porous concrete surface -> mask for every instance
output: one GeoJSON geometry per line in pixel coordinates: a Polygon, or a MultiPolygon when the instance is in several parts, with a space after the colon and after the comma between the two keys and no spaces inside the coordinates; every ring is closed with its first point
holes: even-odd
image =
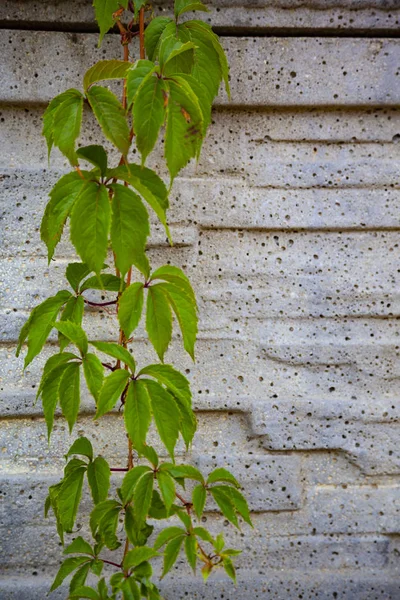
{"type": "MultiPolygon", "coordinates": [[[[222,529],[230,542],[244,550],[238,561],[237,588],[220,573],[206,584],[190,576],[183,557],[162,584],[166,600],[311,600],[399,600],[400,506],[399,380],[400,374],[399,263],[400,41],[373,34],[398,27],[398,1],[346,0],[214,0],[208,19],[235,37],[222,38],[231,62],[232,103],[224,96],[218,101],[200,164],[187,166],[173,186],[169,221],[176,246],[169,248],[162,229],[153,217],[149,253],[155,266],[169,261],[182,267],[192,279],[200,305],[200,331],[195,364],[182,352],[178,330],[166,358],[184,371],[191,382],[200,426],[190,456],[179,443],[178,459],[189,460],[204,470],[227,465],[244,484],[255,528],[232,529],[211,504],[203,522],[213,533],[222,529]],[[353,37],[360,29],[371,38],[353,37]],[[319,31],[329,32],[334,37],[318,37],[319,31]]],[[[64,266],[76,256],[66,236],[49,267],[38,231],[49,188],[69,166],[56,150],[49,165],[41,130],[41,116],[48,100],[69,86],[79,87],[84,70],[96,59],[120,54],[117,35],[108,35],[102,49],[97,51],[91,5],[80,0],[57,1],[5,0],[0,9],[0,36],[1,60],[0,73],[0,211],[2,222],[0,253],[0,310],[1,564],[0,597],[9,600],[44,600],[62,554],[53,519],[42,518],[47,486],[58,480],[71,439],[64,421],[58,414],[50,447],[40,406],[33,403],[44,360],[54,352],[54,334],[40,357],[23,372],[23,357],[15,358],[16,338],[32,307],[64,285],[64,266]]],[[[75,433],[91,436],[96,450],[117,466],[125,465],[126,442],[118,409],[98,423],[93,420],[93,402],[83,387],[82,413],[75,433]]],[[[111,310],[88,309],[84,318],[92,339],[115,340],[115,321],[111,310]]],[[[141,366],[156,359],[141,322],[131,349],[141,366]]],[[[88,114],[80,143],[95,143],[102,138],[88,114]]],[[[86,534],[84,514],[91,507],[86,489],[77,529],[86,534]]],[[[168,178],[160,151],[148,161],[168,178]]],[[[49,596],[54,600],[68,597],[65,587],[49,596]]],[[[169,2],[159,2],[157,12],[167,15],[169,2]]]]}

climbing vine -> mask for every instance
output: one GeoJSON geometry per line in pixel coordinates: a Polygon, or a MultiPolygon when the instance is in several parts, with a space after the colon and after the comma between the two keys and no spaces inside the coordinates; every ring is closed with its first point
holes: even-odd
{"type": "Polygon", "coordinates": [[[171,341],[175,316],[185,351],[194,359],[198,321],[196,299],[188,278],[180,268],[168,264],[153,271],[145,248],[150,231],[148,207],[156,214],[172,244],[167,222],[168,198],[175,177],[191,159],[197,160],[211,119],[211,107],[223,80],[229,96],[228,63],[218,38],[204,21],[181,19],[187,11],[207,11],[204,3],[192,0],[175,0],[174,18],[155,17],[146,0],[95,0],[94,4],[101,40],[111,27],[119,28],[124,60],[99,60],[83,76],[82,90],[70,89],[53,98],[43,116],[43,131],[50,154],[54,146],[65,155],[73,169],[54,185],[41,222],[41,235],[51,261],[68,221],[71,240],[81,261],[70,263],[65,270],[69,288],[61,290],[33,309],[20,334],[17,356],[26,345],[25,368],[41,352],[52,330],[57,330],[59,351],[46,361],[38,390],[50,440],[56,411],[59,407],[72,433],[79,416],[82,374],[94,402],[95,419],[99,419],[117,407],[122,409],[128,442],[126,467],[111,467],[104,457],[96,455],[88,437],[78,437],[68,449],[63,479],[50,487],[44,513],[53,512],[66,557],[63,561],[51,589],[56,589],[71,575],[68,598],[111,599],[160,599],[160,592],[154,580],[152,562],[163,560],[161,578],[171,570],[182,549],[193,572],[199,563],[205,581],[215,568],[222,568],[235,581],[234,557],[240,552],[226,547],[222,533],[214,537],[201,524],[207,500],[212,498],[227,520],[239,528],[241,519],[251,525],[247,503],[233,474],[219,467],[206,476],[191,464],[176,464],[175,447],[181,436],[188,450],[196,430],[190,387],[186,377],[163,359],[171,341]],[[106,307],[115,314],[115,342],[90,341],[84,329],[86,306],[106,307]],[[122,154],[118,164],[110,165],[107,150],[101,145],[78,146],[85,105],[93,114],[107,140],[122,154]],[[130,344],[141,319],[160,362],[137,366],[141,356],[134,356],[130,344]],[[93,504],[85,537],[75,535],[76,519],[86,478],[93,504]],[[170,177],[168,189],[157,173],[144,165],[159,141],[170,177]],[[123,84],[122,102],[102,81],[121,80],[123,84]],[[147,440],[152,422],[160,440],[159,453],[147,440]],[[125,472],[115,493],[110,492],[112,471],[125,472]],[[140,56],[132,58],[130,45],[136,35],[139,39],[140,56]],[[133,145],[141,159],[139,163],[131,162],[128,156],[133,145]],[[102,294],[103,302],[90,300],[87,292],[102,294]],[[115,263],[113,274],[107,263],[115,263]],[[110,300],[104,301],[104,293],[110,294],[110,300]]]}

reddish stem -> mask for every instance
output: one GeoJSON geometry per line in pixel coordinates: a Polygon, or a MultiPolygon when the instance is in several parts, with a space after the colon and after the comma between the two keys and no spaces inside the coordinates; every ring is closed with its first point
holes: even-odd
{"type": "Polygon", "coordinates": [[[92,306],[94,306],[103,307],[117,304],[117,300],[100,303],[93,302],[86,299],[84,299],[84,302],[89,305],[92,306]]]}

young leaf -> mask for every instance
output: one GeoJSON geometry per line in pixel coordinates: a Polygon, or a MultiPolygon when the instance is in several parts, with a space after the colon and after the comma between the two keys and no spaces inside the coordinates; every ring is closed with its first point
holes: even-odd
{"type": "Polygon", "coordinates": [[[128,287],[125,290],[122,294],[119,299],[118,319],[121,328],[128,339],[131,335],[138,325],[141,317],[143,305],[143,291],[144,287],[142,283],[137,282],[132,284],[128,287]]]}
{"type": "Polygon", "coordinates": [[[147,75],[154,71],[155,67],[154,63],[148,60],[140,59],[130,69],[127,74],[126,82],[127,96],[127,103],[129,107],[134,100],[137,92],[142,82],[147,75]]]}
{"type": "Polygon", "coordinates": [[[86,334],[82,328],[78,325],[70,321],[59,321],[54,325],[58,331],[59,331],[74,344],[75,344],[80,351],[82,356],[86,354],[88,350],[88,343],[86,334]]]}
{"type": "Polygon", "coordinates": [[[150,60],[153,61],[156,59],[156,55],[161,36],[169,24],[175,26],[175,24],[173,20],[167,17],[157,17],[150,22],[145,31],[145,44],[146,52],[150,60]]]}
{"type": "MultiPolygon", "coordinates": [[[[82,179],[78,173],[75,171],[62,177],[53,188],[50,193],[50,200],[47,205],[42,219],[40,232],[42,241],[46,244],[48,251],[48,262],[52,259],[55,248],[60,240],[65,223],[77,199],[89,184],[88,180],[82,179]]],[[[88,173],[81,171],[85,177],[88,173]]]]}
{"type": "Polygon", "coordinates": [[[59,388],[59,398],[60,404],[63,414],[67,420],[70,432],[71,432],[74,425],[77,419],[80,403],[80,364],[75,362],[76,363],[69,363],[63,373],[59,388]]]}
{"type": "Polygon", "coordinates": [[[127,61],[115,60],[102,60],[93,65],[84,75],[83,84],[85,93],[92,84],[99,81],[115,79],[124,79],[131,66],[131,63],[127,61]]]}
{"type": "Polygon", "coordinates": [[[150,232],[147,209],[146,211],[139,196],[130,189],[119,184],[115,184],[110,186],[113,192],[112,209],[111,236],[112,247],[116,257],[116,264],[123,278],[133,264],[147,277],[150,271],[149,263],[145,253],[146,240],[150,232]]]}
{"type": "Polygon", "coordinates": [[[99,168],[102,176],[106,175],[108,161],[107,154],[103,146],[99,145],[88,145],[90,146],[81,147],[76,151],[77,156],[99,168]]]}
{"type": "Polygon", "coordinates": [[[162,283],[157,285],[165,295],[171,306],[178,320],[182,334],[184,347],[194,361],[194,348],[196,340],[198,328],[197,306],[193,302],[192,298],[185,293],[182,289],[171,283],[162,283]]]}
{"type": "Polygon", "coordinates": [[[67,576],[71,574],[75,570],[89,560],[88,557],[70,557],[63,561],[54,581],[49,591],[53,591],[59,587],[67,576]]]}
{"type": "Polygon", "coordinates": [[[124,165],[108,171],[108,176],[123,180],[131,185],[143,198],[152,208],[165,228],[167,236],[170,240],[170,235],[166,219],[166,212],[169,206],[168,191],[164,183],[156,173],[150,169],[130,162],[129,165],[124,165]]]}
{"type": "Polygon", "coordinates": [[[133,445],[140,454],[146,441],[147,434],[151,421],[151,409],[150,400],[147,388],[143,382],[139,381],[132,381],[129,385],[125,401],[124,412],[125,425],[133,445]]]}
{"type": "Polygon", "coordinates": [[[146,329],[150,341],[154,347],[161,361],[163,361],[164,355],[172,338],[172,316],[169,304],[161,288],[161,284],[149,286],[147,300],[146,323],[146,329]]]}
{"type": "Polygon", "coordinates": [[[188,562],[194,573],[196,570],[196,564],[197,558],[196,554],[197,544],[195,536],[192,534],[185,536],[185,551],[188,562]]]}
{"type": "Polygon", "coordinates": [[[124,369],[118,369],[113,372],[105,379],[100,392],[96,416],[94,417],[97,419],[104,415],[112,409],[122,394],[126,386],[129,376],[129,372],[124,369]]]}
{"type": "MultiPolygon", "coordinates": [[[[67,302],[61,314],[60,321],[70,322],[74,323],[78,326],[81,326],[84,310],[84,302],[83,297],[79,296],[71,296],[67,302]]],[[[70,342],[67,336],[65,336],[59,329],[58,338],[61,353],[66,348],[70,342]]]]}
{"type": "Polygon", "coordinates": [[[138,481],[134,489],[133,496],[133,501],[134,515],[139,527],[144,524],[148,514],[152,498],[154,479],[153,472],[148,473],[144,473],[142,477],[138,481]]]}
{"type": "Polygon", "coordinates": [[[99,47],[104,36],[114,24],[113,14],[121,7],[127,8],[127,0],[93,0],[93,5],[95,9],[95,17],[100,29],[99,47]]]}
{"type": "Polygon", "coordinates": [[[122,283],[121,278],[116,276],[112,274],[106,274],[102,273],[102,274],[88,278],[82,284],[80,288],[80,293],[89,289],[96,289],[110,291],[119,292],[122,283]]]}
{"type": "Polygon", "coordinates": [[[182,536],[171,540],[168,544],[165,549],[164,556],[164,563],[162,575],[162,578],[168,573],[175,563],[176,561],[184,539],[187,536],[182,536]]]}
{"type": "Polygon", "coordinates": [[[86,468],[81,466],[71,471],[66,477],[65,477],[59,493],[57,500],[59,512],[59,517],[64,531],[68,532],[72,532],[82,492],[83,480],[86,468]]]}
{"type": "Polygon", "coordinates": [[[77,90],[69,90],[71,95],[59,105],[54,114],[53,129],[53,142],[68,159],[72,165],[77,166],[78,162],[75,150],[75,142],[79,135],[81,126],[84,96],[77,90]]]}
{"type": "Polygon", "coordinates": [[[86,263],[69,263],[66,269],[66,277],[71,286],[75,292],[78,292],[80,282],[91,273],[91,270],[86,263]]]}
{"type": "Polygon", "coordinates": [[[117,98],[109,89],[98,86],[92,86],[87,92],[87,97],[90,105],[97,119],[106,138],[110,140],[121,152],[126,157],[130,146],[130,133],[126,118],[126,112],[117,98]]]}
{"type": "Polygon", "coordinates": [[[158,137],[160,129],[164,122],[165,116],[165,86],[163,80],[151,74],[144,78],[137,92],[133,110],[134,126],[136,137],[136,145],[142,157],[142,164],[144,164],[147,157],[153,149],[158,137]]]}
{"type": "Polygon", "coordinates": [[[63,552],[65,554],[84,554],[93,555],[93,549],[88,542],[87,542],[79,535],[72,543],[68,545],[63,552]]]}
{"type": "Polygon", "coordinates": [[[83,261],[86,262],[89,268],[97,273],[101,271],[107,252],[111,212],[107,189],[104,185],[99,185],[94,182],[89,182],[78,198],[74,206],[71,216],[71,240],[83,261]]]}
{"type": "Polygon", "coordinates": [[[49,298],[33,309],[29,318],[22,328],[20,333],[16,355],[18,357],[20,353],[22,345],[27,339],[28,352],[25,358],[24,367],[25,369],[30,363],[41,351],[53,326],[58,313],[62,306],[67,302],[71,295],[68,291],[63,290],[58,292],[55,296],[49,298]]]}
{"type": "Polygon", "coordinates": [[[110,485],[110,468],[106,460],[98,455],[95,460],[88,465],[87,475],[94,503],[97,504],[105,500],[107,497],[110,485]]]}
{"type": "Polygon", "coordinates": [[[206,490],[204,486],[200,484],[195,487],[193,491],[192,498],[193,506],[195,510],[196,514],[199,520],[201,518],[203,513],[206,500],[206,490]]]}
{"type": "Polygon", "coordinates": [[[194,0],[175,0],[174,12],[176,19],[181,15],[186,12],[191,11],[198,11],[209,12],[209,10],[202,2],[194,0]]]}
{"type": "Polygon", "coordinates": [[[93,396],[97,402],[99,398],[100,391],[103,384],[104,378],[104,368],[101,363],[101,362],[97,356],[91,353],[87,353],[82,362],[84,374],[87,386],[90,392],[93,396]]]}
{"type": "Polygon", "coordinates": [[[93,448],[91,443],[89,439],[85,437],[80,437],[74,441],[70,448],[65,456],[67,458],[72,455],[79,455],[86,456],[91,462],[93,459],[93,448]]]}
{"type": "Polygon", "coordinates": [[[168,472],[159,470],[157,474],[157,479],[163,500],[168,511],[169,511],[171,507],[175,500],[175,483],[173,479],[168,472]]]}
{"type": "Polygon", "coordinates": [[[146,386],[151,400],[152,410],[157,428],[161,439],[170,455],[173,459],[174,450],[179,434],[179,411],[173,397],[162,387],[157,383],[150,380],[142,381],[146,386]]]}
{"type": "Polygon", "coordinates": [[[135,372],[135,362],[133,357],[127,349],[120,345],[115,343],[105,342],[89,342],[100,351],[122,362],[129,366],[133,373],[135,372]]]}
{"type": "Polygon", "coordinates": [[[159,556],[159,553],[152,548],[142,546],[129,551],[126,555],[123,561],[123,567],[127,570],[136,567],[142,563],[149,560],[154,557],[159,556]]]}
{"type": "Polygon", "coordinates": [[[126,474],[123,480],[121,488],[121,492],[124,502],[126,503],[130,502],[133,496],[134,490],[140,478],[145,474],[152,472],[148,466],[140,465],[135,467],[126,474]]]}
{"type": "Polygon", "coordinates": [[[217,468],[211,473],[207,479],[207,484],[218,482],[226,482],[230,483],[236,487],[240,489],[240,485],[236,479],[227,469],[223,468],[217,468]]]}
{"type": "Polygon", "coordinates": [[[228,575],[233,581],[236,585],[236,573],[235,568],[231,559],[227,557],[224,557],[223,562],[223,566],[225,571],[228,575]]]}
{"type": "Polygon", "coordinates": [[[157,550],[165,544],[173,539],[180,537],[186,536],[186,531],[179,527],[173,526],[165,529],[158,535],[154,544],[154,548],[157,550]]]}
{"type": "Polygon", "coordinates": [[[172,181],[183,167],[188,163],[190,159],[197,156],[202,143],[203,125],[203,117],[198,99],[182,76],[174,76],[174,78],[168,81],[167,123],[165,137],[165,157],[172,181]]]}

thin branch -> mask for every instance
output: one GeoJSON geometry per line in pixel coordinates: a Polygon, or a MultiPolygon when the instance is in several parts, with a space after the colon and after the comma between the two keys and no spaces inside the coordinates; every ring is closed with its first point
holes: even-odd
{"type": "Polygon", "coordinates": [[[101,303],[98,303],[90,301],[84,298],[84,302],[89,305],[91,306],[102,307],[113,305],[115,305],[117,304],[117,300],[110,301],[101,303]]]}

